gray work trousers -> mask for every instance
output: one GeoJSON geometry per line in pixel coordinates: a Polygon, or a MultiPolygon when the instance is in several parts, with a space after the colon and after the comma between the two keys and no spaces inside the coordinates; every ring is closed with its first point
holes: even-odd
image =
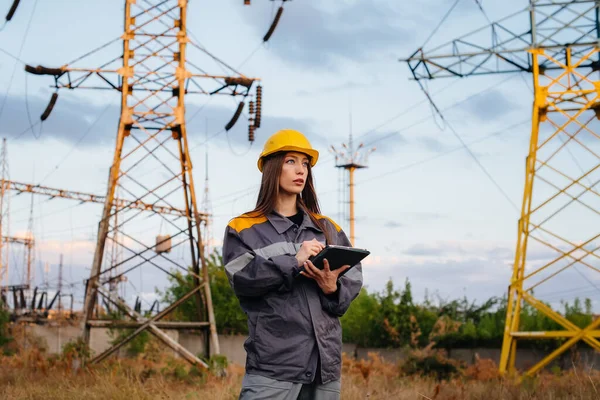
{"type": "Polygon", "coordinates": [[[239,400],[340,400],[341,383],[339,380],[323,384],[318,384],[314,382],[310,384],[305,384],[281,381],[258,375],[246,374],[243,379],[239,400]]]}

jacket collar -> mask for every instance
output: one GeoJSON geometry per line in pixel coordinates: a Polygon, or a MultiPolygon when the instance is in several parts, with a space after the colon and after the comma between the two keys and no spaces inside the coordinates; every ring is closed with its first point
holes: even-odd
{"type": "MultiPolygon", "coordinates": [[[[295,224],[287,218],[274,211],[273,211],[267,215],[267,218],[279,234],[283,234],[295,224]]],[[[303,211],[303,220],[300,227],[301,230],[308,228],[312,229],[318,232],[323,232],[320,228],[315,225],[307,213],[303,211]]]]}

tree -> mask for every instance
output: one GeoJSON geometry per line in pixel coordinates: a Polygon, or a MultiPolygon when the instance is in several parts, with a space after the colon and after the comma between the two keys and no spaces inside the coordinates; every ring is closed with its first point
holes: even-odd
{"type": "MultiPolygon", "coordinates": [[[[230,285],[224,268],[222,256],[215,250],[207,259],[207,264],[209,275],[214,310],[217,327],[217,331],[222,334],[247,334],[247,318],[241,307],[237,298],[230,285]]],[[[163,302],[167,303],[171,303],[182,297],[194,287],[193,276],[188,273],[184,275],[179,271],[173,271],[174,277],[169,277],[170,286],[163,292],[158,292],[163,302]]],[[[193,321],[198,320],[198,311],[196,305],[195,299],[191,297],[172,312],[169,317],[184,321],[193,321]]]]}
{"type": "Polygon", "coordinates": [[[347,343],[354,343],[362,347],[374,346],[378,344],[377,338],[382,336],[384,333],[380,322],[382,318],[381,311],[381,307],[375,296],[369,294],[366,288],[363,288],[355,300],[352,302],[350,307],[341,319],[343,341],[347,343]]]}
{"type": "Polygon", "coordinates": [[[217,327],[218,332],[224,334],[248,334],[247,317],[241,307],[238,299],[230,285],[229,280],[225,271],[222,256],[215,251],[209,257],[208,264],[210,279],[210,283],[217,327]]]}
{"type": "Polygon", "coordinates": [[[10,337],[8,330],[8,326],[10,321],[10,317],[8,312],[4,309],[1,299],[0,302],[0,346],[4,346],[4,345],[12,340],[10,337]]]}

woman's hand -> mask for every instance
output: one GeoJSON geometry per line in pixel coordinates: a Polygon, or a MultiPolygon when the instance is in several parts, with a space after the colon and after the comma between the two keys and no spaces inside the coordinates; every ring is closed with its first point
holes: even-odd
{"type": "Polygon", "coordinates": [[[314,279],[323,292],[323,293],[327,295],[335,293],[337,290],[337,280],[340,274],[349,269],[352,266],[346,265],[341,267],[334,271],[331,272],[328,261],[324,259],[323,265],[323,270],[318,269],[311,261],[304,262],[304,271],[300,272],[300,274],[311,279],[314,279]]]}
{"type": "Polygon", "coordinates": [[[304,241],[301,245],[300,249],[296,255],[298,262],[298,266],[302,266],[310,257],[318,254],[325,246],[314,238],[310,241],[304,241]]]}

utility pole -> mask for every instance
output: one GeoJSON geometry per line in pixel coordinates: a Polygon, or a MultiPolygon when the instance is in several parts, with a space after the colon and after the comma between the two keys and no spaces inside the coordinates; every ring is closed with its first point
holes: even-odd
{"type": "MultiPolygon", "coordinates": [[[[82,60],[99,51],[107,52],[110,47],[103,46],[59,68],[25,66],[26,71],[38,75],[48,75],[54,77],[55,89],[114,89],[121,99],[121,112],[102,216],[99,223],[96,248],[85,295],[83,337],[89,344],[90,329],[97,327],[138,327],[131,335],[92,359],[92,363],[104,360],[144,330],[148,330],[192,364],[208,367],[205,363],[166,334],[162,328],[183,329],[179,321],[160,321],[161,329],[156,322],[190,299],[196,303],[197,321],[185,322],[185,328],[204,330],[206,357],[220,353],[201,226],[202,218],[197,205],[186,124],[185,99],[188,94],[217,95],[255,98],[249,113],[249,139],[253,141],[253,132],[260,124],[262,90],[258,79],[245,76],[211,54],[190,36],[187,26],[187,0],[125,0],[122,46],[110,61],[98,67],[79,66],[82,60]],[[145,317],[110,291],[109,281],[136,270],[154,267],[176,279],[175,271],[183,271],[193,276],[194,288],[152,317],[145,317]],[[128,319],[120,321],[101,319],[95,306],[98,296],[122,310],[128,319]],[[195,51],[209,63],[219,62],[232,76],[207,74],[198,61],[188,62],[189,50],[195,51]],[[129,203],[120,208],[114,203],[117,186],[135,202],[142,201],[153,206],[149,210],[134,210],[129,203]],[[111,241],[117,231],[122,239],[117,243],[126,253],[122,260],[108,266],[102,262],[107,259],[111,241]],[[162,223],[166,225],[171,234],[152,236],[147,227],[157,227],[162,223]],[[182,210],[178,215],[169,216],[155,212],[154,207],[182,210]],[[172,250],[180,246],[190,251],[185,259],[172,255],[172,250]],[[111,224],[115,213],[120,214],[117,225],[111,224]],[[110,272],[118,268],[121,272],[111,277],[110,272]],[[143,211],[149,211],[151,215],[141,215],[143,211]],[[146,227],[141,233],[140,226],[146,227]]],[[[242,113],[245,103],[240,100],[231,120],[223,129],[229,131],[242,113]]],[[[42,118],[46,118],[56,103],[59,94],[54,93],[42,118]]],[[[263,41],[267,41],[275,26],[275,21],[263,41]]]]}
{"type": "Polygon", "coordinates": [[[44,265],[44,286],[46,290],[49,288],[49,269],[50,271],[49,263],[47,260],[44,265]]]}
{"type": "Polygon", "coordinates": [[[28,226],[27,238],[29,239],[27,247],[27,251],[26,260],[27,269],[26,284],[30,293],[33,287],[32,283],[34,279],[32,272],[34,272],[34,269],[32,269],[34,262],[33,256],[35,255],[34,246],[35,243],[33,233],[33,221],[34,201],[34,197],[31,193],[30,215],[29,219],[28,226]]]}
{"type": "Polygon", "coordinates": [[[518,340],[563,339],[563,343],[526,372],[530,375],[535,374],[579,341],[583,341],[600,352],[600,318],[596,318],[586,327],[580,328],[534,295],[534,290],[568,270],[578,272],[579,277],[594,285],[577,267],[589,272],[600,271],[592,264],[599,258],[597,240],[600,234],[597,218],[600,211],[597,201],[600,194],[596,188],[599,179],[593,175],[600,166],[600,157],[593,148],[600,143],[597,121],[600,117],[600,78],[600,52],[598,41],[600,34],[600,2],[596,0],[579,0],[564,2],[548,0],[530,0],[528,7],[476,31],[430,50],[419,49],[406,60],[415,80],[527,72],[533,77],[533,103],[530,141],[525,166],[525,181],[519,219],[514,263],[509,285],[505,328],[499,368],[501,374],[514,370],[518,340]],[[519,319],[526,303],[557,324],[563,329],[553,331],[524,331],[519,319]],[[548,260],[538,261],[528,250],[529,243],[535,243],[548,252],[548,260]]]}
{"type": "Polygon", "coordinates": [[[61,333],[62,335],[61,329],[63,316],[62,307],[62,300],[63,292],[62,294],[63,282],[63,255],[61,252],[60,256],[58,276],[57,301],[58,299],[57,312],[57,352],[62,348],[62,340],[61,333]]]}
{"type": "Polygon", "coordinates": [[[62,299],[63,278],[63,255],[61,252],[59,264],[58,279],[58,285],[57,289],[58,295],[58,318],[61,318],[62,314],[62,302],[61,297],[62,299]]]}
{"type": "Polygon", "coordinates": [[[332,144],[331,151],[335,156],[336,168],[342,168],[348,172],[349,180],[348,188],[349,194],[349,217],[350,241],[353,246],[355,246],[355,203],[354,190],[355,186],[354,181],[354,174],[357,169],[367,168],[368,158],[369,154],[376,150],[374,147],[364,152],[364,144],[361,142],[355,151],[352,133],[352,129],[350,126],[350,131],[348,144],[344,143],[342,145],[343,150],[338,151],[332,144]]]}
{"type": "MultiPolygon", "coordinates": [[[[9,208],[10,198],[7,194],[7,186],[6,182],[9,178],[8,158],[8,153],[6,138],[3,138],[2,147],[0,158],[1,177],[0,198],[0,237],[10,237],[9,224],[9,208]]],[[[3,240],[0,240],[0,287],[7,287],[9,284],[9,244],[3,240]]],[[[0,289],[0,295],[6,296],[6,289],[0,289]]]]}
{"type": "Polygon", "coordinates": [[[204,229],[205,236],[204,240],[205,248],[205,254],[210,256],[210,243],[212,239],[212,204],[210,199],[209,184],[209,162],[208,127],[208,121],[206,124],[206,130],[205,165],[205,177],[204,192],[202,209],[204,213],[207,217],[205,220],[205,231],[204,229]]]}

